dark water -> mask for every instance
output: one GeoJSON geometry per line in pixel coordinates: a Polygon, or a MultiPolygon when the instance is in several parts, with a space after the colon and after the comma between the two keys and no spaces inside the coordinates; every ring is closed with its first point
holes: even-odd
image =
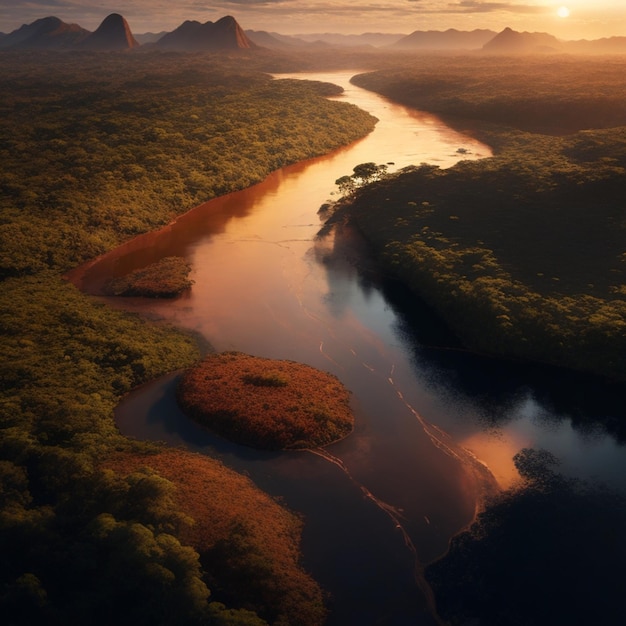
{"type": "Polygon", "coordinates": [[[514,483],[517,477],[512,456],[524,446],[545,447],[561,459],[564,472],[595,478],[623,488],[626,481],[626,456],[617,418],[622,411],[623,389],[539,367],[496,362],[464,353],[431,313],[408,299],[402,288],[367,270],[362,244],[349,232],[317,241],[319,206],[333,196],[334,181],[362,161],[393,162],[392,168],[427,161],[451,166],[465,149],[464,159],[489,156],[489,149],[450,130],[435,118],[398,107],[377,96],[348,85],[349,74],[312,75],[347,86],[346,97],[381,119],[371,136],[331,155],[281,170],[256,187],[204,204],[162,231],[139,237],[91,266],[78,281],[87,292],[96,290],[103,280],[175,253],[189,259],[195,284],[189,295],[172,302],[125,300],[116,304],[199,331],[218,350],[237,350],[261,356],[300,361],[336,374],[352,392],[357,423],[354,434],[320,453],[263,453],[230,444],[199,429],[179,412],[173,399],[175,376],[159,380],[132,394],[117,410],[120,431],[130,436],[164,441],[219,457],[228,465],[249,474],[256,484],[306,516],[303,543],[305,565],[330,593],[331,624],[431,624],[429,597],[420,575],[422,567],[444,553],[451,537],[470,523],[485,494],[514,483]]]}

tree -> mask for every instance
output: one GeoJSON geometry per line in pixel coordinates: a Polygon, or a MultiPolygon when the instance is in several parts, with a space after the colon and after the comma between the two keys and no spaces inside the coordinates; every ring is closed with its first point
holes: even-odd
{"type": "Polygon", "coordinates": [[[355,189],[355,181],[351,176],[345,175],[335,181],[335,183],[339,188],[340,192],[343,194],[351,194],[355,189]]]}
{"type": "Polygon", "coordinates": [[[364,185],[374,181],[379,180],[384,176],[387,170],[387,165],[377,165],[373,162],[368,162],[357,165],[353,169],[352,178],[360,185],[364,185]]]}
{"type": "Polygon", "coordinates": [[[349,175],[345,175],[334,181],[342,194],[350,195],[359,187],[363,186],[383,178],[387,172],[387,165],[377,165],[373,162],[368,162],[357,165],[353,169],[353,174],[349,175]]]}

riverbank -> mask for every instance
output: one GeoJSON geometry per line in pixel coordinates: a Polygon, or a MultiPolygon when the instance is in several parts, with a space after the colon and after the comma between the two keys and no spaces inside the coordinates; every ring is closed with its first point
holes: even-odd
{"type": "MultiPolygon", "coordinates": [[[[358,144],[297,166],[286,168],[254,188],[215,200],[187,214],[168,229],[111,253],[110,261],[114,271],[126,264],[144,265],[155,249],[185,254],[194,269],[195,284],[187,297],[170,303],[135,302],[130,305],[154,318],[170,319],[209,337],[218,351],[234,350],[303,362],[336,374],[354,394],[360,417],[352,435],[336,443],[322,455],[259,453],[229,443],[196,426],[174,407],[171,385],[157,383],[119,408],[119,429],[136,437],[169,442],[173,446],[186,446],[223,459],[232,467],[247,474],[306,517],[305,564],[332,596],[329,624],[357,623],[358,617],[422,615],[426,605],[415,579],[415,568],[445,551],[450,536],[472,521],[484,482],[496,487],[487,469],[474,473],[475,460],[417,414],[421,401],[409,399],[416,385],[405,380],[408,370],[401,347],[368,323],[394,324],[393,316],[377,291],[363,292],[347,267],[326,263],[325,245],[314,240],[319,225],[315,212],[343,168],[358,162],[359,154],[395,154],[399,166],[416,158],[414,134],[426,135],[431,141],[418,148],[444,162],[459,160],[458,147],[465,146],[477,159],[486,148],[453,132],[440,123],[348,86],[347,97],[379,116],[381,129],[358,144]],[[404,379],[396,387],[390,376],[404,379]],[[397,158],[400,145],[404,156],[397,158]]],[[[336,77],[346,83],[351,73],[336,77]]]]}

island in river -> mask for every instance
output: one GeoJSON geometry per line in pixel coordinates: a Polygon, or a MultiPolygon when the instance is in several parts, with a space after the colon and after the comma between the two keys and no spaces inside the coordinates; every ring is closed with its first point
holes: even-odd
{"type": "Polygon", "coordinates": [[[191,287],[193,283],[188,277],[192,267],[181,257],[169,256],[147,266],[133,271],[123,276],[111,279],[104,285],[104,292],[108,295],[130,297],[134,296],[160,298],[173,298],[180,295],[191,287]]]}
{"type": "Polygon", "coordinates": [[[353,430],[354,418],[349,405],[350,393],[335,376],[304,364],[285,360],[267,359],[236,352],[227,352],[208,356],[197,365],[187,370],[178,385],[177,394],[179,404],[189,416],[219,434],[237,443],[264,449],[303,449],[325,446],[348,435],[353,430]]]}

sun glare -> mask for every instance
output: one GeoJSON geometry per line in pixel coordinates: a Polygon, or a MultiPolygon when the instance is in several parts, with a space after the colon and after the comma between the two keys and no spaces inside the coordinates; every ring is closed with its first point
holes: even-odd
{"type": "Polygon", "coordinates": [[[570,14],[570,10],[565,6],[560,6],[557,11],[557,15],[562,18],[568,18],[570,14]]]}

